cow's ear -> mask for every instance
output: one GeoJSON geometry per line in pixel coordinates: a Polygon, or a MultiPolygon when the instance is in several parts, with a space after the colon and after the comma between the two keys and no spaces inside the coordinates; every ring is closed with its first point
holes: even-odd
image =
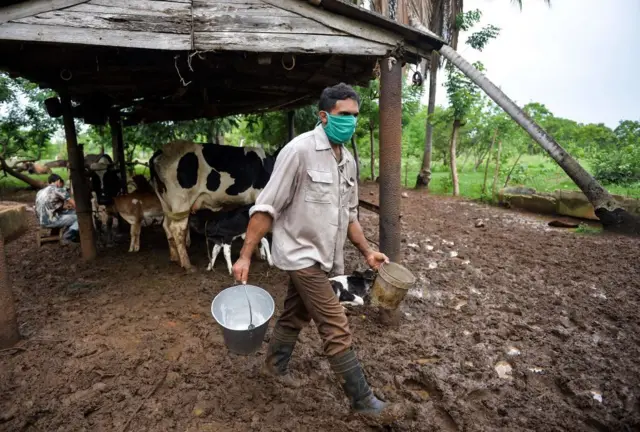
{"type": "Polygon", "coordinates": [[[359,278],[362,278],[363,277],[363,273],[357,270],[355,270],[352,272],[352,276],[359,278]]]}

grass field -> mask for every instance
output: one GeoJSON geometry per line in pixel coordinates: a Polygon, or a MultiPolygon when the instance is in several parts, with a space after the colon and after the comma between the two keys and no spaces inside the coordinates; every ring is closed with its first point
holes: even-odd
{"type": "MultiPolygon", "coordinates": [[[[533,188],[540,192],[552,192],[559,189],[570,190],[579,190],[569,178],[554,162],[542,156],[523,156],[513,173],[509,185],[514,186],[520,185],[533,188]]],[[[482,187],[484,179],[484,165],[474,172],[472,163],[468,162],[466,166],[459,166],[459,174],[460,192],[462,196],[474,199],[482,198],[482,187]]],[[[452,188],[448,168],[437,162],[433,167],[432,180],[429,189],[432,194],[451,194],[452,188]]],[[[406,178],[406,186],[411,187],[415,184],[415,180],[420,167],[420,161],[416,159],[403,160],[402,182],[404,187],[406,178]]],[[[610,193],[640,199],[640,183],[629,185],[604,185],[610,193]]],[[[20,189],[26,186],[23,182],[10,176],[0,178],[0,190],[20,189]]],[[[501,170],[496,189],[503,188],[506,177],[514,162],[509,160],[501,170]]],[[[370,168],[367,160],[363,159],[361,163],[361,179],[368,179],[370,174],[370,168]]],[[[490,167],[487,180],[487,188],[489,195],[493,183],[494,167],[490,167]]],[[[142,166],[137,166],[136,173],[149,177],[148,169],[142,166]]],[[[57,168],[53,170],[68,182],[66,169],[57,168]]],[[[39,175],[33,177],[46,181],[48,175],[39,175]]],[[[585,168],[589,170],[588,162],[580,161],[585,168]]]]}
{"type": "MultiPolygon", "coordinates": [[[[524,186],[533,188],[540,192],[552,192],[556,190],[580,190],[560,167],[546,157],[537,155],[527,156],[522,157],[514,170],[508,186],[524,186]]],[[[463,167],[459,161],[458,173],[461,196],[476,199],[481,198],[484,179],[484,164],[474,172],[473,165],[470,161],[463,167]]],[[[435,162],[432,171],[432,178],[429,188],[431,193],[447,195],[452,193],[449,167],[435,162]]],[[[402,175],[402,186],[413,187],[420,167],[421,161],[415,159],[403,160],[402,175]]],[[[629,185],[604,185],[610,193],[640,199],[640,182],[629,185]]],[[[506,178],[515,161],[511,160],[502,166],[497,184],[497,190],[504,187],[506,178]]],[[[494,177],[495,166],[489,166],[487,181],[487,190],[490,195],[494,177]]],[[[363,160],[361,164],[361,178],[366,179],[370,178],[370,164],[363,160]]],[[[590,169],[589,164],[585,161],[579,161],[586,170],[590,169]]]]}

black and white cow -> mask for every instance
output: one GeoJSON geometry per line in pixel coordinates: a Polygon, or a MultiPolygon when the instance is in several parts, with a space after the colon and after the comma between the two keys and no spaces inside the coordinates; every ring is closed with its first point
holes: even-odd
{"type": "MultiPolygon", "coordinates": [[[[208,271],[213,270],[216,259],[222,249],[225,258],[229,274],[232,275],[231,248],[233,241],[239,238],[244,240],[249,220],[249,211],[252,204],[230,210],[214,212],[207,209],[202,209],[197,211],[189,217],[189,226],[196,232],[207,237],[207,239],[213,243],[210,260],[207,269],[208,271]]],[[[263,238],[260,245],[259,252],[261,259],[267,260],[269,266],[273,266],[269,246],[268,240],[263,238]]]]}
{"type": "Polygon", "coordinates": [[[163,224],[169,243],[171,261],[179,261],[183,268],[190,270],[191,266],[187,251],[188,219],[189,214],[201,208],[218,211],[223,208],[253,203],[270,178],[277,155],[267,156],[261,148],[237,147],[212,144],[199,144],[188,141],[178,140],[167,144],[153,155],[150,161],[151,180],[162,204],[165,217],[163,224]]]}
{"type": "Polygon", "coordinates": [[[368,269],[363,272],[355,271],[350,275],[343,275],[329,278],[334,292],[338,298],[339,302],[343,305],[357,306],[364,305],[366,299],[368,300],[375,277],[375,271],[368,269]]]}
{"type": "Polygon", "coordinates": [[[95,195],[98,205],[109,205],[113,203],[113,198],[119,195],[121,191],[121,184],[120,173],[108,155],[102,155],[97,160],[88,166],[88,174],[90,178],[91,192],[95,195]]]}

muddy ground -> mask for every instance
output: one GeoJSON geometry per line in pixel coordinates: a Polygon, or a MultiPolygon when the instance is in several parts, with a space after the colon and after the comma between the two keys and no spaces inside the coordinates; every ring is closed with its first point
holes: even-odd
{"type": "MultiPolygon", "coordinates": [[[[31,232],[8,246],[8,264],[18,307],[20,327],[24,339],[15,350],[0,351],[0,431],[351,431],[380,430],[409,431],[640,431],[640,332],[638,314],[640,302],[640,242],[633,238],[582,234],[547,227],[547,219],[473,203],[409,191],[402,212],[404,262],[420,279],[402,305],[398,328],[382,324],[376,311],[367,308],[353,309],[349,315],[356,346],[370,380],[380,397],[407,405],[409,417],[384,427],[349,414],[346,400],[321,353],[321,343],[314,327],[304,330],[290,367],[307,385],[292,391],[258,375],[266,344],[255,356],[241,357],[226,352],[220,329],[209,314],[212,297],[233,282],[220,255],[215,272],[206,272],[206,250],[197,237],[189,253],[200,271],[186,275],[170,261],[162,227],[143,229],[140,253],[130,255],[126,237],[116,247],[100,249],[100,259],[89,264],[80,261],[78,247],[49,244],[36,249],[34,216],[31,232]]],[[[281,308],[287,276],[259,261],[252,269],[252,282],[268,290],[281,308]]],[[[377,216],[363,209],[361,219],[369,238],[377,239],[377,216]]],[[[363,265],[354,248],[347,252],[347,271],[363,265]]],[[[362,186],[362,198],[377,203],[374,184],[362,186]]],[[[33,203],[33,193],[21,193],[3,198],[33,203]]]]}

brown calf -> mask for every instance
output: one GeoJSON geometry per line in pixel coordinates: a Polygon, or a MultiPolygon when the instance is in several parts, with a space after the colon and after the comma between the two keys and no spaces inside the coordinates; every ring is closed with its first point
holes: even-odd
{"type": "Polygon", "coordinates": [[[130,245],[129,252],[135,252],[139,251],[140,245],[140,236],[142,223],[148,224],[154,221],[162,221],[164,215],[160,201],[152,187],[143,176],[137,175],[132,178],[137,187],[135,191],[124,195],[117,196],[113,198],[113,204],[106,207],[106,212],[109,219],[107,222],[108,230],[110,233],[112,219],[118,214],[127,222],[130,224],[130,245]]]}
{"type": "Polygon", "coordinates": [[[110,209],[113,214],[119,213],[122,218],[131,225],[130,234],[131,238],[129,252],[135,252],[139,251],[140,245],[140,237],[141,227],[143,222],[148,223],[155,220],[161,221],[164,215],[161,204],[155,192],[146,192],[137,190],[128,194],[115,197],[114,202],[110,209]]]}

